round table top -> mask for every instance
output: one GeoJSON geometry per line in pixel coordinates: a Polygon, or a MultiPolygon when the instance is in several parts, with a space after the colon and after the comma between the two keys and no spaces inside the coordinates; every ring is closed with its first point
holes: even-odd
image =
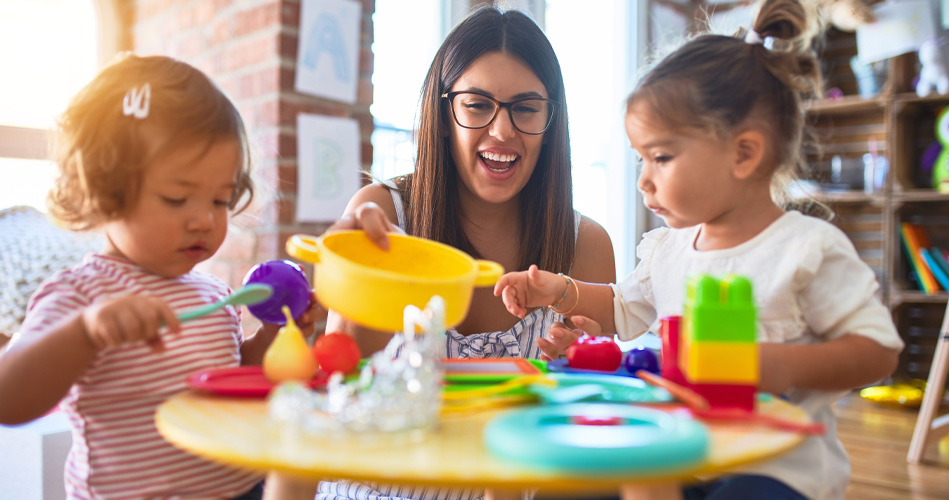
{"type": "MultiPolygon", "coordinates": [[[[572,472],[542,469],[500,459],[490,455],[482,440],[482,429],[494,416],[510,408],[484,410],[465,415],[444,415],[435,431],[410,434],[360,434],[338,431],[318,435],[269,420],[265,400],[225,398],[194,392],[184,392],[165,401],[156,411],[156,426],[166,440],[188,451],[215,461],[262,471],[271,471],[314,480],[336,478],[371,481],[439,486],[515,489],[536,487],[561,490],[586,490],[610,488],[633,482],[651,483],[683,480],[697,474],[711,474],[746,463],[763,460],[788,451],[802,442],[807,436],[747,422],[709,423],[710,446],[707,461],[696,467],[638,474],[634,470],[616,474],[572,472]]],[[[758,413],[804,424],[811,421],[805,410],[778,399],[758,403],[758,413]]]]}

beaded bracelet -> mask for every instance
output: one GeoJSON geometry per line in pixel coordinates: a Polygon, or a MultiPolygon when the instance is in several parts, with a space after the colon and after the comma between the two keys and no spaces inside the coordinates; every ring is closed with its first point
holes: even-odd
{"type": "Polygon", "coordinates": [[[565,278],[566,282],[564,291],[561,296],[555,303],[547,307],[557,313],[565,316],[574,310],[579,303],[579,288],[575,280],[568,276],[561,273],[557,274],[565,278]],[[573,307],[571,307],[568,311],[562,312],[559,309],[563,301],[566,297],[568,291],[571,284],[573,285],[576,295],[576,301],[573,307]]]}
{"type": "Polygon", "coordinates": [[[559,308],[562,302],[566,297],[570,284],[572,280],[569,276],[566,276],[562,273],[558,273],[558,276],[564,277],[566,281],[564,290],[561,296],[553,303],[547,306],[552,310],[555,310],[559,308]]]}

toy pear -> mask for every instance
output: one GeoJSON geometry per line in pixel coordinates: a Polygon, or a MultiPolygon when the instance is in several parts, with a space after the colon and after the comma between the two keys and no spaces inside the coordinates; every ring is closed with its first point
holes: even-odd
{"type": "Polygon", "coordinates": [[[316,374],[318,367],[313,357],[302,333],[295,323],[288,307],[284,306],[282,310],[287,319],[287,324],[280,329],[265,353],[263,360],[263,370],[266,378],[275,383],[287,381],[308,381],[316,374]]]}

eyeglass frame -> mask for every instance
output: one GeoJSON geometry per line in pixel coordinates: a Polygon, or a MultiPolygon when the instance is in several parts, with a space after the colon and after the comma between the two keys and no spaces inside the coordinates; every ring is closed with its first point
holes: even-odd
{"type": "Polygon", "coordinates": [[[440,97],[448,100],[453,119],[457,125],[463,128],[476,130],[488,127],[495,121],[502,108],[507,108],[510,121],[513,127],[519,132],[530,135],[541,135],[545,133],[553,121],[554,114],[560,103],[552,100],[540,97],[526,97],[506,102],[500,101],[490,96],[480,92],[470,91],[455,91],[443,93],[440,97]],[[460,123],[455,113],[453,105],[453,98],[460,94],[473,94],[478,95],[494,102],[496,106],[494,114],[490,120],[483,126],[475,127],[466,126],[460,123]],[[511,107],[513,105],[528,100],[538,100],[547,102],[551,106],[549,117],[547,123],[542,131],[538,132],[527,132],[519,128],[513,118],[511,107]]]}

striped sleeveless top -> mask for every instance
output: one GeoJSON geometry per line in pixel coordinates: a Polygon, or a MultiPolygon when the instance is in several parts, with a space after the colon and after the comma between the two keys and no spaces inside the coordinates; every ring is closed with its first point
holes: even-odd
{"type": "MultiPolygon", "coordinates": [[[[529,313],[509,330],[463,335],[451,328],[446,333],[444,356],[450,358],[501,358],[506,357],[539,358],[542,353],[535,340],[546,337],[554,322],[563,321],[563,316],[545,308],[537,308],[529,313]]],[[[342,480],[334,482],[321,482],[315,500],[477,500],[483,498],[483,489],[472,489],[381,484],[372,482],[363,483],[342,480]]],[[[400,227],[405,228],[405,216],[401,198],[394,186],[387,182],[392,194],[400,227]]],[[[575,211],[575,240],[578,233],[581,214],[575,211]]]]}

